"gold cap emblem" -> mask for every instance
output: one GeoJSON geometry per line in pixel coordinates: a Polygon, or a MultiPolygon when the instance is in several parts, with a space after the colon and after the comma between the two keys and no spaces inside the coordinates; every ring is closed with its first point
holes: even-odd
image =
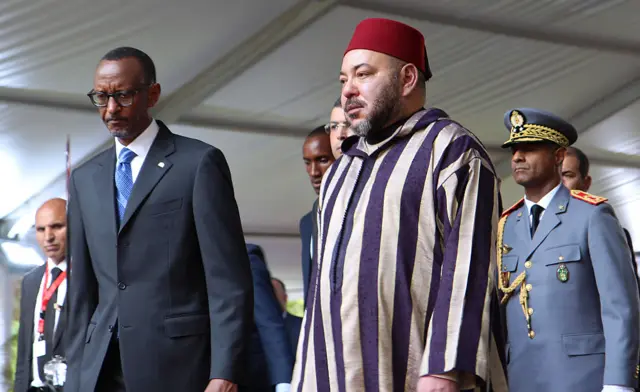
{"type": "Polygon", "coordinates": [[[517,132],[521,131],[524,124],[525,124],[525,120],[523,115],[518,111],[514,109],[511,113],[510,118],[510,122],[512,126],[513,127],[512,132],[517,132]]]}

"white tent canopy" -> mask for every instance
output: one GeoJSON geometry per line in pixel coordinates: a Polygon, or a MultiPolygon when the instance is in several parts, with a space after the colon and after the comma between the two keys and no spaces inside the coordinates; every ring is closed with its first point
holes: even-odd
{"type": "Polygon", "coordinates": [[[423,32],[434,77],[427,85],[428,105],[441,108],[478,135],[488,147],[504,178],[503,195],[505,206],[519,199],[522,191],[509,177],[509,155],[498,147],[508,134],[502,123],[503,112],[521,105],[549,110],[573,122],[580,132],[578,145],[592,157],[593,193],[607,197],[640,247],[640,130],[640,40],[636,24],[640,3],[632,0],[494,1],[488,7],[471,0],[350,0],[346,1],[244,0],[146,0],[98,2],[41,0],[37,1],[6,0],[0,4],[0,135],[0,217],[25,229],[31,225],[35,208],[48,197],[65,195],[65,141],[70,134],[74,166],[112,142],[85,94],[91,89],[94,69],[101,55],[118,46],[134,46],[148,53],[155,62],[163,93],[154,115],[170,124],[174,132],[204,140],[222,149],[230,165],[247,240],[264,245],[273,275],[281,277],[294,292],[301,288],[298,221],[311,207],[314,197],[301,160],[301,146],[304,136],[314,127],[327,121],[331,105],[339,94],[338,75],[342,54],[356,24],[365,17],[390,17],[411,24],[423,32]]]}

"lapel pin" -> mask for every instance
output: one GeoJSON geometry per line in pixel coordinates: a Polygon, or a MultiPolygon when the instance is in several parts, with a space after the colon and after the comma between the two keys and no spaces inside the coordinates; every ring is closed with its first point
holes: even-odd
{"type": "Polygon", "coordinates": [[[164,162],[159,162],[158,165],[161,169],[162,168],[165,166],[164,162]]]}
{"type": "Polygon", "coordinates": [[[522,212],[519,212],[517,215],[518,219],[519,218],[522,216],[522,212]]]}
{"type": "Polygon", "coordinates": [[[564,210],[565,206],[564,208],[564,205],[560,205],[558,206],[559,210],[564,210]]]}

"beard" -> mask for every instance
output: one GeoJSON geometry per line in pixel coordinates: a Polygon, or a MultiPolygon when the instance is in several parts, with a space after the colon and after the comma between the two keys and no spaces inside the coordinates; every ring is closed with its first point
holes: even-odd
{"type": "Polygon", "coordinates": [[[106,117],[103,121],[111,136],[123,140],[133,140],[143,132],[146,128],[139,129],[141,124],[144,123],[144,119],[141,119],[141,116],[128,117],[121,117],[116,115],[106,117]],[[111,121],[117,121],[117,123],[111,123],[111,121]]]}
{"type": "MultiPolygon", "coordinates": [[[[347,115],[347,119],[350,124],[351,129],[358,137],[367,137],[373,131],[379,131],[400,113],[401,109],[399,100],[400,96],[399,75],[395,75],[388,83],[381,87],[381,94],[372,102],[370,113],[361,121],[355,125],[352,124],[353,119],[347,115]]],[[[364,103],[360,101],[354,96],[346,101],[344,107],[355,104],[364,107],[364,103]]]]}

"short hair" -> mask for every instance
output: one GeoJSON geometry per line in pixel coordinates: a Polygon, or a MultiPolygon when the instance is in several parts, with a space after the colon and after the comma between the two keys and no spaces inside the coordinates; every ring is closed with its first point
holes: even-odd
{"type": "MultiPolygon", "coordinates": [[[[416,67],[417,71],[417,80],[416,87],[421,91],[426,91],[426,83],[427,81],[425,75],[417,66],[418,65],[412,64],[416,67]]],[[[397,75],[400,71],[407,63],[406,61],[393,57],[391,59],[393,68],[397,75]]]]}
{"type": "Polygon", "coordinates": [[[105,54],[101,59],[101,61],[115,61],[132,57],[138,60],[142,67],[144,76],[144,83],[152,84],[156,82],[156,71],[155,66],[151,58],[144,52],[138,49],[130,47],[118,47],[105,54]]]}
{"type": "Polygon", "coordinates": [[[280,284],[285,292],[286,294],[286,287],[283,281],[275,277],[272,277],[272,280],[274,280],[280,284]]]}
{"type": "Polygon", "coordinates": [[[337,97],[339,98],[334,102],[333,108],[342,108],[341,97],[337,97]]]}
{"type": "Polygon", "coordinates": [[[584,179],[589,174],[589,170],[590,164],[588,158],[584,152],[578,148],[574,147],[567,147],[566,152],[567,155],[575,156],[578,160],[579,164],[579,172],[584,179]]]}
{"type": "Polygon", "coordinates": [[[306,138],[308,139],[312,137],[321,136],[327,136],[327,132],[325,130],[324,125],[322,125],[315,128],[308,134],[306,138]]]}

